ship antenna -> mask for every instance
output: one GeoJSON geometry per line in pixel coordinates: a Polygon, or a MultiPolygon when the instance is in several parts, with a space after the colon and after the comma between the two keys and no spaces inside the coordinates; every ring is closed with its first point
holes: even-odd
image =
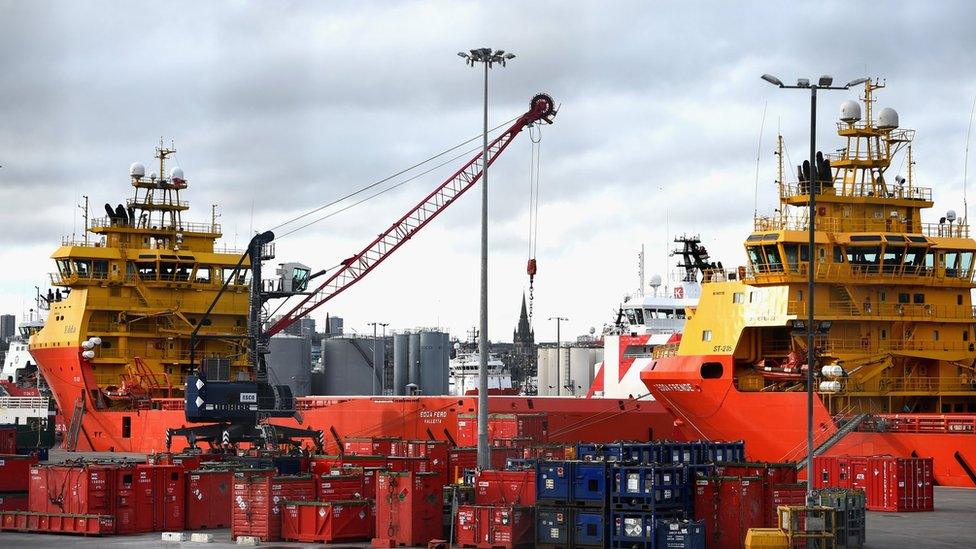
{"type": "Polygon", "coordinates": [[[757,147],[757,153],[755,177],[754,192],[754,220],[758,214],[758,202],[759,180],[760,162],[761,158],[762,142],[763,133],[768,104],[768,99],[764,104],[764,105],[757,147]]]}
{"type": "Polygon", "coordinates": [[[968,188],[968,159],[973,122],[976,111],[976,96],[974,100],[968,127],[965,151],[964,170],[964,186],[963,190],[964,212],[964,223],[968,224],[968,198],[967,194],[968,188]]]}

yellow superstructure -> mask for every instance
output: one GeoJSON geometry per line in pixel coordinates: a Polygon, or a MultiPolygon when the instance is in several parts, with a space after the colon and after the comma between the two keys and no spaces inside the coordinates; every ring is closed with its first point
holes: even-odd
{"type": "MultiPolygon", "coordinates": [[[[161,144],[156,150],[160,172],[147,177],[141,165],[133,164],[130,181],[135,193],[124,205],[106,206],[107,216],[86,221],[86,235],[82,241],[65,240],[52,256],[58,269],[51,276],[51,283],[66,289],[58,292],[45,327],[31,339],[31,350],[74,349],[82,358],[75,369],[72,364],[50,360],[47,369],[52,376],[65,375],[61,381],[83,386],[96,405],[110,407],[146,407],[151,397],[180,397],[190,365],[189,335],[200,321],[243,252],[214,247],[222,232],[214,217],[210,223],[183,222],[182,215],[190,206],[179,194],[188,187],[178,167],[165,178],[166,158],[176,151],[161,144]],[[90,350],[93,357],[85,357],[84,350],[90,350]]],[[[226,292],[198,332],[206,337],[196,341],[196,363],[206,357],[226,359],[233,376],[247,367],[246,346],[240,337],[246,333],[249,288],[246,268],[230,282],[226,292]]],[[[75,403],[60,403],[62,408],[75,403]]]]}
{"type": "Polygon", "coordinates": [[[815,270],[815,317],[822,333],[816,339],[818,391],[831,414],[924,412],[933,413],[976,413],[974,318],[971,290],[974,286],[974,254],[976,250],[965,216],[949,211],[937,222],[922,222],[922,210],[933,206],[932,189],[915,185],[911,147],[914,131],[898,128],[897,113],[886,108],[875,119],[873,92],[884,86],[868,80],[863,91],[864,118],[857,103],[845,103],[846,115],[838,124],[838,135],[845,140],[843,149],[822,159],[829,164],[829,178],[810,177],[809,167],[799,167],[797,182],[787,183],[780,140],[779,210],[776,216],[758,217],[745,245],[750,265],[731,272],[711,272],[712,283],[703,286],[701,301],[687,323],[680,348],[662,348],[658,355],[733,355],[735,386],[741,391],[805,391],[806,346],[804,322],[807,316],[809,268],[815,270]],[[811,190],[816,193],[816,246],[809,258],[807,209],[811,190]],[[905,177],[889,175],[894,156],[904,152],[905,177]],[[827,375],[826,365],[842,375],[827,375]]]}

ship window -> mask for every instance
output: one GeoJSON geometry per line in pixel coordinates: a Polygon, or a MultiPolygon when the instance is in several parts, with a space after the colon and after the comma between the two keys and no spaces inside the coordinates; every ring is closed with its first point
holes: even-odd
{"type": "Polygon", "coordinates": [[[754,268],[759,268],[765,263],[763,254],[760,246],[748,246],[747,251],[750,262],[754,268]]]}
{"type": "Polygon", "coordinates": [[[925,302],[925,295],[922,293],[917,293],[913,295],[913,302],[916,304],[924,304],[925,302]]]}
{"type": "Polygon", "coordinates": [[[643,310],[639,308],[634,310],[634,314],[638,325],[639,324],[644,324],[644,321],[643,310]]]}
{"type": "Polygon", "coordinates": [[[879,301],[881,302],[885,302],[886,300],[886,292],[884,291],[879,291],[879,301]]]}
{"type": "Polygon", "coordinates": [[[712,330],[703,330],[702,335],[702,341],[711,341],[712,339],[712,330]]]}
{"type": "Polygon", "coordinates": [[[59,271],[62,276],[70,276],[70,265],[68,260],[58,259],[60,260],[56,260],[57,266],[59,271]]]}
{"type": "Polygon", "coordinates": [[[797,300],[799,301],[803,301],[803,292],[802,290],[798,290],[797,293],[797,300]]]}
{"type": "Polygon", "coordinates": [[[155,280],[157,276],[157,268],[155,262],[139,262],[135,264],[140,279],[145,280],[155,280]]]}
{"type": "Polygon", "coordinates": [[[843,249],[839,246],[833,246],[833,261],[836,263],[843,263],[844,261],[843,249]]]}
{"type": "Polygon", "coordinates": [[[791,271],[796,271],[798,268],[798,244],[784,244],[784,249],[786,260],[788,266],[791,271]]]}
{"type": "Polygon", "coordinates": [[[962,340],[964,341],[968,341],[969,339],[969,334],[968,330],[963,330],[962,335],[962,340]]]}
{"type": "Polygon", "coordinates": [[[959,276],[967,279],[970,275],[973,262],[973,252],[961,252],[959,255],[959,276]]]}
{"type": "Polygon", "coordinates": [[[848,261],[851,265],[865,267],[867,272],[877,272],[880,253],[880,247],[874,246],[868,247],[849,247],[847,253],[848,257],[848,261]]]}
{"type": "Polygon", "coordinates": [[[910,295],[907,293],[899,293],[898,298],[898,303],[905,304],[910,303],[910,295]]]}
{"type": "Polygon", "coordinates": [[[723,371],[723,367],[721,363],[717,362],[706,362],[701,365],[700,371],[702,379],[717,379],[722,377],[723,371]]]}
{"type": "Polygon", "coordinates": [[[763,236],[762,234],[751,234],[747,239],[747,241],[753,241],[762,240],[763,236]]]}
{"type": "Polygon", "coordinates": [[[767,246],[764,246],[766,261],[771,272],[778,272],[782,271],[782,262],[780,258],[779,251],[775,245],[771,245],[767,246]]]}
{"type": "Polygon", "coordinates": [[[933,333],[933,337],[934,341],[939,341],[940,337],[939,331],[938,330],[934,330],[933,333]]]}
{"type": "Polygon", "coordinates": [[[958,294],[957,297],[957,305],[962,305],[963,303],[963,298],[962,294],[958,294]]]}
{"type": "Polygon", "coordinates": [[[896,273],[902,265],[905,251],[905,249],[899,246],[888,245],[885,249],[882,262],[882,272],[887,273],[896,273]]]}
{"type": "Polygon", "coordinates": [[[246,285],[249,278],[248,275],[250,271],[247,269],[243,269],[234,276],[234,269],[230,267],[225,267],[223,270],[223,275],[222,280],[226,281],[232,278],[231,284],[242,285],[246,285]]]}
{"type": "Polygon", "coordinates": [[[880,339],[883,340],[887,340],[887,333],[886,329],[881,329],[880,334],[880,339]]]}
{"type": "Polygon", "coordinates": [[[106,278],[108,273],[108,260],[94,260],[93,263],[93,276],[96,278],[106,278]]]}
{"type": "Polygon", "coordinates": [[[131,438],[131,416],[122,416],[122,438],[131,438]]]}
{"type": "Polygon", "coordinates": [[[636,318],[634,314],[634,310],[632,309],[626,309],[625,312],[626,315],[630,324],[636,324],[636,318]]]}
{"type": "Polygon", "coordinates": [[[737,292],[733,293],[733,303],[740,304],[744,303],[745,299],[745,293],[743,292],[737,292]]]}
{"type": "MultiPolygon", "coordinates": [[[[800,260],[804,262],[809,261],[809,245],[800,245],[799,250],[800,260]]],[[[821,248],[821,256],[823,255],[823,251],[821,248]]]]}
{"type": "Polygon", "coordinates": [[[955,277],[959,275],[958,263],[959,253],[955,251],[947,251],[944,255],[944,259],[945,275],[949,277],[955,277]]]}
{"type": "Polygon", "coordinates": [[[872,241],[881,241],[881,235],[854,235],[850,237],[851,242],[872,241]]]}
{"type": "Polygon", "coordinates": [[[210,274],[210,267],[201,265],[202,266],[197,266],[195,274],[195,282],[200,283],[211,283],[210,274]]]}
{"type": "Polygon", "coordinates": [[[74,272],[77,276],[82,277],[90,277],[90,262],[81,260],[73,260],[73,266],[74,272]]]}
{"type": "Polygon", "coordinates": [[[920,267],[924,264],[926,252],[925,248],[911,247],[905,251],[903,264],[905,268],[905,272],[909,274],[917,274],[920,267]]]}

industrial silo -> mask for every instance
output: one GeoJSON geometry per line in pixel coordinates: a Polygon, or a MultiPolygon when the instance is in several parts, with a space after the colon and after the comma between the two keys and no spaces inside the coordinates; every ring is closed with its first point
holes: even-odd
{"type": "Polygon", "coordinates": [[[572,395],[586,395],[593,377],[593,370],[595,362],[594,348],[584,347],[574,347],[568,349],[569,362],[568,366],[569,378],[569,387],[567,394],[572,395]]]}
{"type": "Polygon", "coordinates": [[[373,355],[373,338],[334,337],[323,340],[322,347],[323,379],[323,394],[330,395],[371,395],[373,391],[373,370],[371,362],[373,355]]]}
{"type": "Polygon", "coordinates": [[[421,347],[421,338],[420,333],[409,333],[408,360],[408,383],[415,385],[419,388],[421,385],[420,363],[421,347]]]}
{"type": "Polygon", "coordinates": [[[409,378],[409,343],[410,335],[406,333],[398,333],[393,336],[394,388],[393,394],[398,395],[406,395],[406,388],[409,378]]]}
{"type": "Polygon", "coordinates": [[[445,339],[440,331],[424,331],[419,334],[420,346],[420,387],[423,394],[428,395],[441,395],[446,394],[447,383],[446,372],[444,365],[444,358],[447,352],[445,345],[445,339]]]}
{"type": "Polygon", "coordinates": [[[267,364],[271,381],[275,384],[288,385],[295,397],[306,396],[311,393],[311,339],[307,336],[298,336],[281,333],[272,337],[269,344],[270,352],[267,356],[267,364]]]}
{"type": "Polygon", "coordinates": [[[448,333],[442,331],[441,335],[443,352],[439,377],[442,383],[441,394],[450,394],[450,364],[452,351],[453,347],[448,333]]]}
{"type": "Polygon", "coordinates": [[[549,384],[549,360],[548,349],[543,348],[537,348],[537,395],[544,396],[549,394],[548,386],[549,384]]]}

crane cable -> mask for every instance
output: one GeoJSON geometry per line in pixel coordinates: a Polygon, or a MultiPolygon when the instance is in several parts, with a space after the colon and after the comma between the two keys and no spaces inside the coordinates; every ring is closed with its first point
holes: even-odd
{"type": "MultiPolygon", "coordinates": [[[[309,216],[383,184],[475,141],[483,138],[483,133],[469,139],[406,168],[349,193],[339,198],[284,221],[273,227],[269,230],[275,231],[309,216]]],[[[360,204],[385,192],[401,185],[463,156],[468,153],[467,151],[433,168],[399,183],[383,191],[378,192],[349,206],[343,208],[340,212],[360,204]]],[[[339,211],[317,218],[285,233],[277,238],[279,238],[292,234],[330,217],[339,211]]],[[[490,129],[489,134],[514,122],[519,117],[515,117],[490,129]]]]}
{"type": "Polygon", "coordinates": [[[533,125],[529,127],[529,135],[532,145],[530,164],[529,193],[529,204],[528,209],[529,213],[527,274],[529,275],[529,289],[528,318],[530,325],[533,317],[534,295],[534,278],[537,272],[537,263],[536,259],[538,236],[538,215],[541,145],[542,135],[541,126],[533,125]]]}

